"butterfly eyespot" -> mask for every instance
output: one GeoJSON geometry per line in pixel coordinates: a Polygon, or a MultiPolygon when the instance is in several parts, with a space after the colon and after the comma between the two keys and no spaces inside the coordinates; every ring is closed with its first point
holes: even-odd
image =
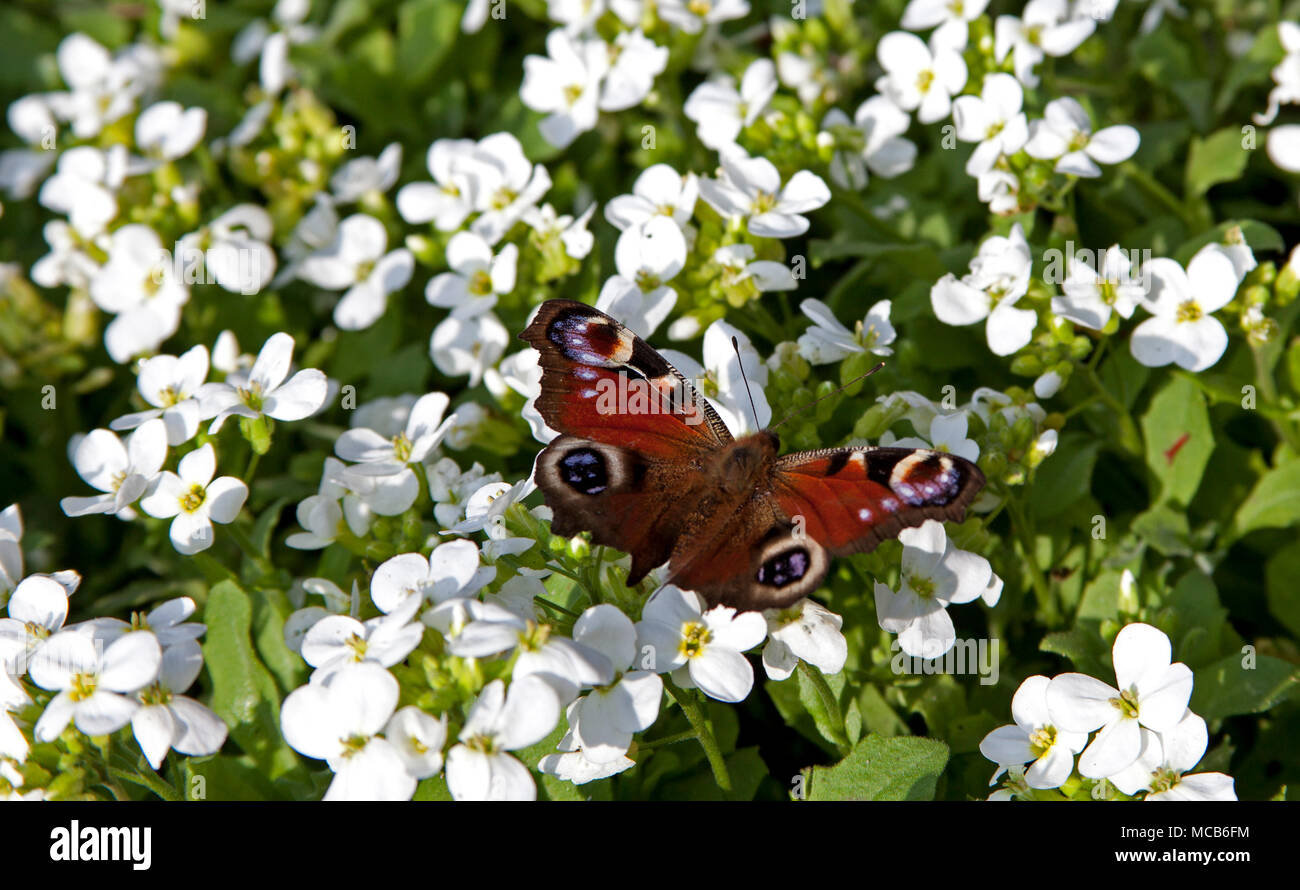
{"type": "Polygon", "coordinates": [[[951,458],[937,452],[918,452],[898,462],[890,475],[890,488],[909,505],[943,505],[948,503],[959,493],[961,486],[960,471],[951,458]]]}
{"type": "Polygon", "coordinates": [[[779,553],[771,557],[760,566],[757,573],[757,581],[766,586],[781,588],[801,580],[807,573],[812,562],[809,552],[801,547],[779,553]]]}
{"type": "Polygon", "coordinates": [[[563,456],[559,461],[561,478],[569,486],[582,494],[593,495],[603,491],[609,486],[609,474],[604,457],[598,452],[592,449],[576,449],[563,456]]]}

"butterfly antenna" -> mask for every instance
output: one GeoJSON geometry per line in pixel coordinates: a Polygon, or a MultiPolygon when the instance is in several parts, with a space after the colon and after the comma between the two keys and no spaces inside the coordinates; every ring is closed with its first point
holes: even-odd
{"type": "Polygon", "coordinates": [[[838,388],[812,402],[796,408],[779,422],[771,427],[773,430],[799,413],[844,390],[880,370],[885,366],[885,362],[882,361],[868,371],[849,381],[838,388]]]}
{"type": "Polygon", "coordinates": [[[756,409],[743,364],[743,359],[739,351],[738,340],[733,334],[731,341],[737,356],[738,362],[747,394],[751,403],[751,409],[754,419],[755,429],[761,428],[756,409]]]}

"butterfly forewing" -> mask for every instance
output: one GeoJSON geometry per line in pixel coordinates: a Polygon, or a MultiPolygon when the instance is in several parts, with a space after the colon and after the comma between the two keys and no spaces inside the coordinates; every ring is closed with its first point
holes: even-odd
{"type": "Polygon", "coordinates": [[[574,301],[554,300],[543,303],[534,320],[520,336],[539,351],[543,374],[537,408],[548,425],[562,433],[616,445],[663,459],[682,460],[694,452],[713,450],[733,440],[713,408],[671,364],[624,325],[591,307],[574,301]]]}

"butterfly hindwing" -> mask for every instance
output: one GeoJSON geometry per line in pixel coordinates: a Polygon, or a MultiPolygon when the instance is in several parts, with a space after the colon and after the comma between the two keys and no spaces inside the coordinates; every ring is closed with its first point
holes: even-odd
{"type": "Polygon", "coordinates": [[[640,581],[650,570],[667,561],[679,535],[682,516],[679,498],[699,495],[691,488],[704,477],[682,476],[673,462],[650,458],[626,448],[563,434],[544,449],[537,462],[536,480],[553,512],[551,531],[560,536],[571,536],[588,529],[595,543],[612,546],[631,554],[634,562],[628,580],[629,586],[640,581]]]}
{"type": "Polygon", "coordinates": [[[712,407],[676,369],[627,327],[594,308],[574,301],[553,300],[545,302],[521,337],[539,351],[543,373],[537,407],[547,424],[561,433],[615,445],[650,457],[685,461],[698,452],[716,449],[733,439],[712,407]]]}

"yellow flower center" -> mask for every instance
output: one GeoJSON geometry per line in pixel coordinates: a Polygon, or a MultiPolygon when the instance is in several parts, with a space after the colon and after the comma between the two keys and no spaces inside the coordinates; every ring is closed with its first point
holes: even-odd
{"type": "Polygon", "coordinates": [[[923,94],[928,93],[934,81],[935,77],[933,70],[929,69],[925,69],[918,74],[916,85],[918,90],[923,94]]]}
{"type": "Polygon", "coordinates": [[[181,509],[188,513],[193,513],[199,509],[205,501],[206,495],[205,487],[195,483],[190,488],[188,492],[180,498],[181,509]]]}
{"type": "Polygon", "coordinates": [[[1029,744],[1032,752],[1036,758],[1041,757],[1048,752],[1055,743],[1057,732],[1055,726],[1044,726],[1031,733],[1029,737],[1029,744]]]}
{"type": "Polygon", "coordinates": [[[70,698],[74,701],[83,701],[88,699],[94,694],[97,683],[97,677],[90,673],[78,673],[73,676],[69,693],[70,698]]]}
{"type": "Polygon", "coordinates": [[[1110,704],[1120,711],[1125,718],[1136,719],[1139,714],[1139,710],[1137,696],[1135,692],[1131,690],[1122,691],[1119,696],[1109,700],[1110,704]]]}
{"type": "Polygon", "coordinates": [[[712,639],[712,635],[705,624],[698,622],[688,622],[683,625],[682,632],[682,642],[680,648],[681,653],[688,658],[694,658],[701,655],[712,639]]]}
{"type": "Polygon", "coordinates": [[[936,587],[934,582],[931,578],[917,574],[912,574],[907,580],[908,585],[916,595],[922,598],[930,598],[934,596],[936,587]]]}
{"type": "Polygon", "coordinates": [[[1194,322],[1199,320],[1204,316],[1204,312],[1196,301],[1192,300],[1188,300],[1179,305],[1176,315],[1177,322],[1194,322]]]}

